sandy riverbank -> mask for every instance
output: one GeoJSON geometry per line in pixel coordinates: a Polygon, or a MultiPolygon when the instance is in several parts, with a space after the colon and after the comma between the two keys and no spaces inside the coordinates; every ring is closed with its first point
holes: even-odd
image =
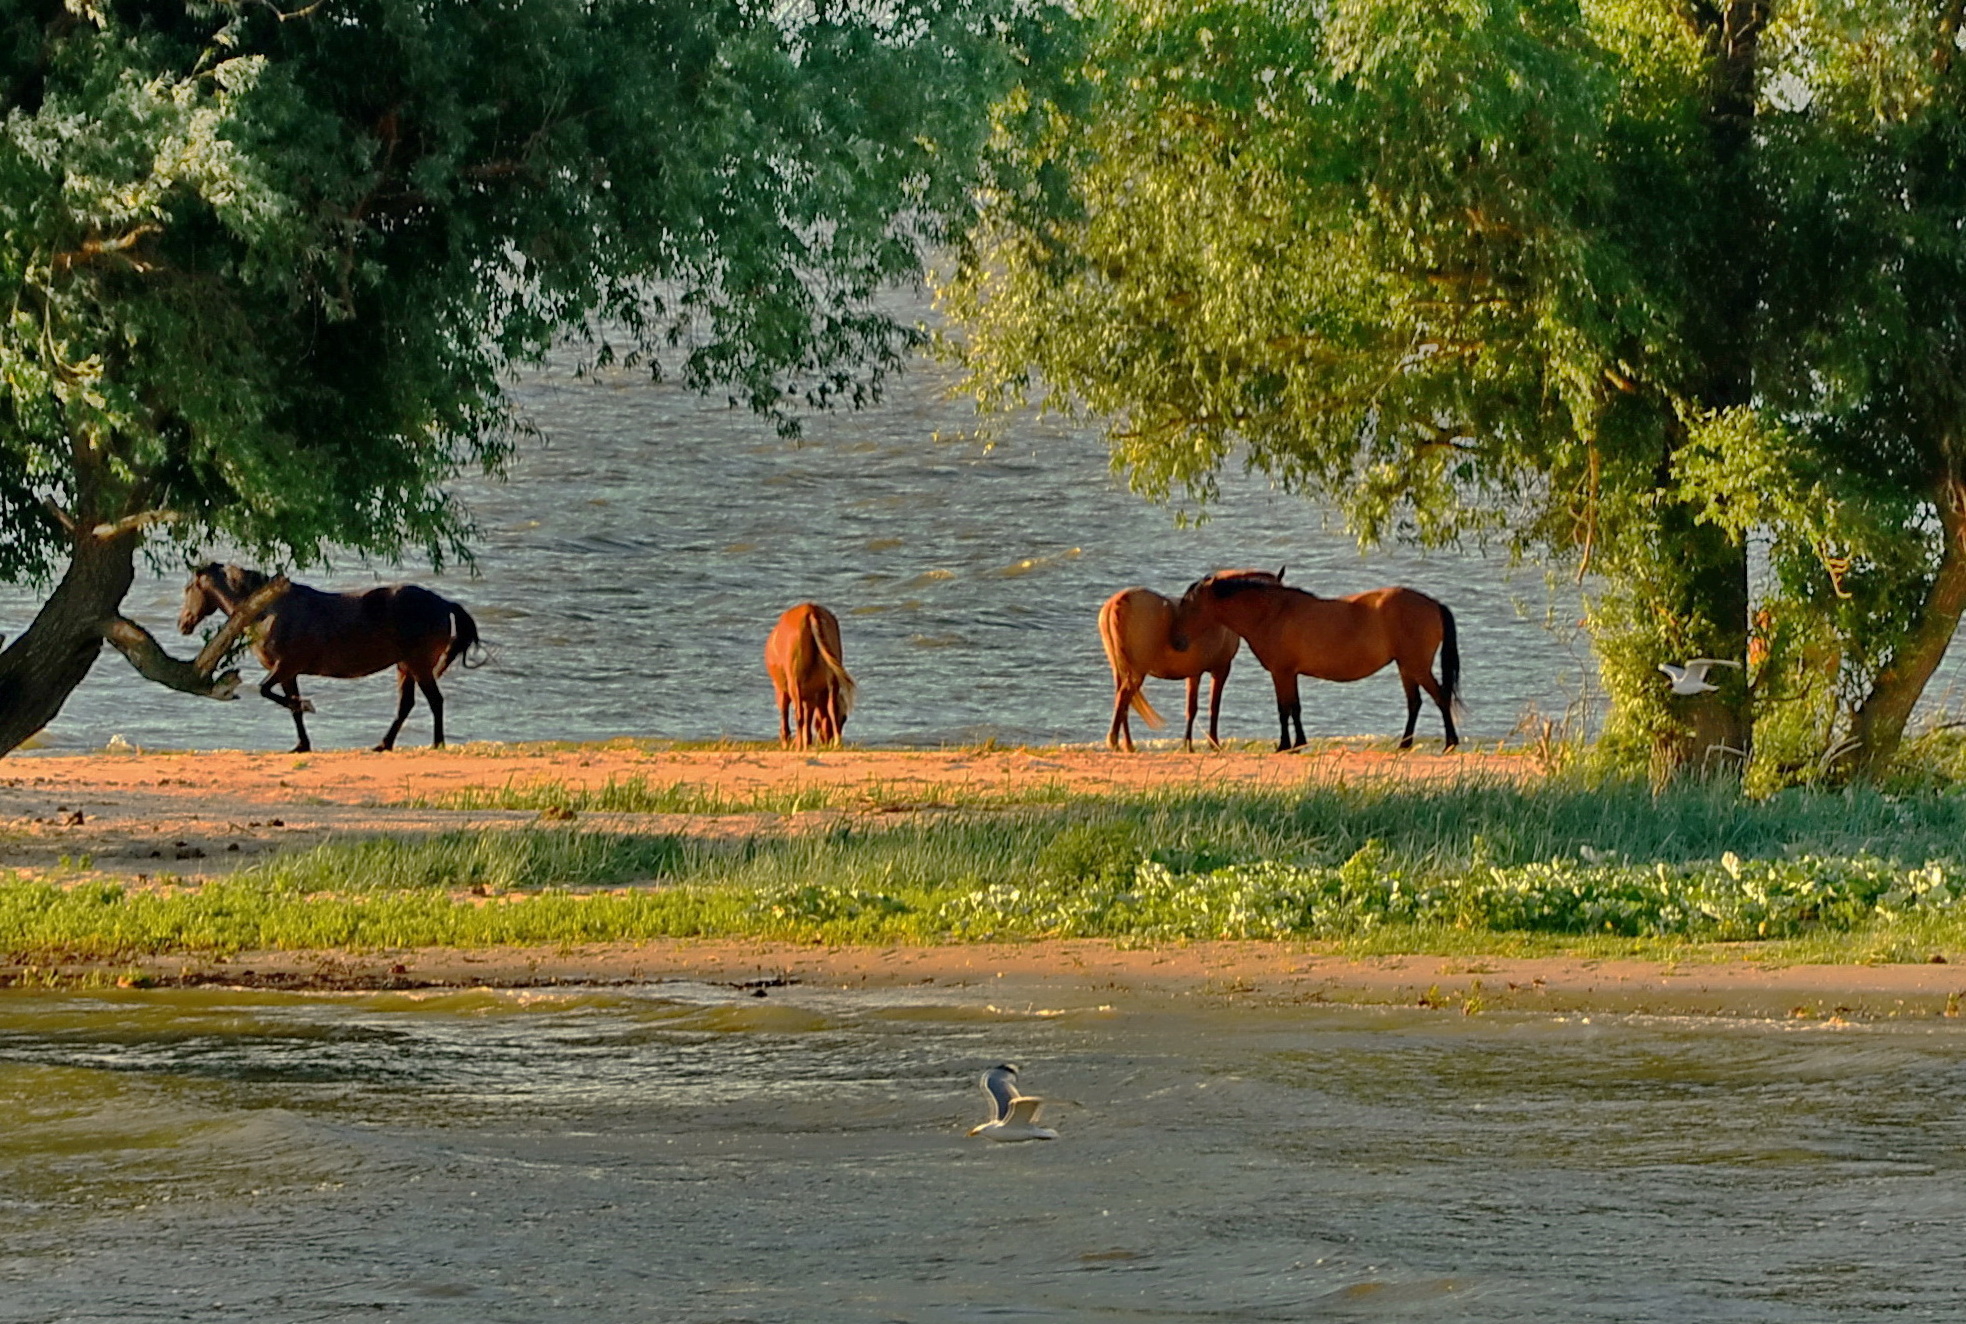
{"type": "MultiPolygon", "coordinates": [[[[637,778],[651,786],[685,785],[737,800],[804,788],[828,790],[835,808],[785,813],[583,815],[581,825],[617,832],[747,835],[807,831],[848,817],[883,823],[946,811],[952,799],[978,810],[1030,800],[1191,789],[1284,788],[1318,780],[1533,779],[1534,764],[1518,754],[1407,755],[1340,747],[1287,757],[1254,750],[1124,757],[1089,749],[791,752],[757,748],[667,749],[627,741],[567,748],[484,746],[398,752],[18,754],[0,763],[0,868],[32,875],[53,869],[138,878],[169,874],[188,881],[218,877],[257,856],[333,838],[521,828],[541,821],[530,811],[433,809],[411,805],[463,790],[547,781],[592,789],[637,778]]],[[[844,948],[747,941],[667,941],[572,949],[251,954],[225,958],[165,957],[97,969],[0,970],[0,978],[238,984],[297,989],[559,984],[694,979],[770,989],[773,980],[839,987],[936,985],[983,997],[1056,1004],[1115,995],[1434,1005],[1447,1012],[1512,1008],[1834,1018],[1954,1014],[1966,989],[1966,965],[1773,965],[1752,949],[1710,949],[1684,963],[1566,958],[1347,957],[1292,943],[1193,943],[1153,948],[1087,941],[890,948],[844,948]]]]}
{"type": "Polygon", "coordinates": [[[847,815],[883,820],[934,809],[955,799],[983,806],[1051,792],[1060,797],[1132,794],[1161,790],[1285,788],[1311,780],[1393,779],[1418,782],[1477,777],[1519,779],[1535,775],[1530,759],[1514,754],[1403,754],[1331,746],[1288,757],[1249,749],[1187,755],[1170,751],[1123,756],[1089,749],[786,751],[756,748],[667,750],[626,741],[564,748],[477,744],[442,750],[334,751],[301,755],[223,751],[75,754],[17,753],[0,762],[0,869],[37,871],[86,857],[100,870],[218,875],[257,855],[348,835],[425,835],[446,830],[525,827],[540,821],[532,811],[412,808],[460,791],[548,781],[589,789],[639,778],[649,786],[683,785],[733,800],[810,789],[834,793],[845,808],[786,813],[586,815],[581,825],[618,832],[726,836],[811,829],[847,815]]]}
{"type": "Polygon", "coordinates": [[[1454,1015],[1504,1011],[1655,1014],[1839,1021],[1958,1015],[1966,995],[1966,964],[1782,965],[1720,953],[1687,962],[1414,955],[1353,958],[1288,943],[1208,942],[1143,948],[1089,940],[886,948],[688,940],[557,949],[432,950],[371,953],[248,953],[226,960],[160,958],[104,970],[81,967],[39,972],[81,982],[107,974],[159,986],[225,985],[297,991],[599,985],[685,980],[729,985],[761,997],[784,985],[845,989],[920,987],[937,997],[1001,1007],[1063,1007],[1171,999],[1283,1004],[1323,1003],[1430,1007],[1454,1015]]]}

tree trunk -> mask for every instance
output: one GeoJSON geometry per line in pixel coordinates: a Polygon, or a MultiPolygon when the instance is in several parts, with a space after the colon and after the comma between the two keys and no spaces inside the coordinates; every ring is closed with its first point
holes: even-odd
{"type": "Polygon", "coordinates": [[[134,553],[142,534],[133,528],[101,539],[86,531],[78,532],[67,571],[28,629],[0,653],[0,754],[10,752],[48,724],[91,669],[102,647],[104,624],[115,615],[134,578],[134,553]]]}
{"type": "MultiPolygon", "coordinates": [[[[1721,530],[1695,522],[1691,510],[1675,504],[1661,513],[1662,555],[1678,563],[1660,576],[1669,582],[1667,610],[1676,621],[1704,620],[1710,627],[1696,639],[1697,655],[1745,663],[1750,617],[1747,551],[1721,530]]],[[[1744,667],[1712,669],[1707,676],[1715,691],[1668,699],[1680,721],[1654,752],[1655,770],[1671,775],[1678,772],[1739,774],[1752,747],[1752,708],[1744,667]]],[[[1684,658],[1659,658],[1659,662],[1683,662],[1684,658]]]]}
{"type": "Polygon", "coordinates": [[[1966,610],[1966,480],[1951,474],[1943,482],[1936,500],[1945,541],[1937,574],[1912,631],[1877,678],[1854,716],[1850,735],[1853,742],[1841,762],[1859,777],[1874,777],[1886,770],[1899,749],[1905,728],[1929,680],[1941,662],[1966,610]]]}
{"type": "MultiPolygon", "coordinates": [[[[1708,316],[1695,333],[1695,348],[1706,368],[1693,390],[1694,402],[1713,411],[1748,406],[1754,401],[1754,355],[1759,319],[1761,207],[1752,174],[1760,38],[1770,15],[1767,0],[1729,0],[1694,10],[1711,61],[1709,98],[1704,117],[1717,168],[1711,259],[1696,274],[1706,292],[1708,316]]],[[[1691,641],[1707,656],[1745,663],[1750,617],[1747,548],[1711,525],[1699,523],[1690,507],[1672,501],[1660,511],[1659,597],[1673,621],[1705,623],[1691,641]]],[[[1655,779],[1680,773],[1741,772],[1751,748],[1752,710],[1744,669],[1720,668],[1708,676],[1716,691],[1672,699],[1676,728],[1658,738],[1652,752],[1655,779]]],[[[1670,458],[1679,438],[1672,437],[1660,487],[1671,491],[1670,458]]]]}

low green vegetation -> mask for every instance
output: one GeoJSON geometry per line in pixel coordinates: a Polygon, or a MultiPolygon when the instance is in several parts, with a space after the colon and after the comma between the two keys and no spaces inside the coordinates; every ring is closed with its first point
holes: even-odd
{"type": "Polygon", "coordinates": [[[1918,959],[1966,943],[1966,799],[1952,794],[1792,791],[1753,802],[1725,789],[1682,786],[1657,796],[1637,785],[1467,783],[1450,786],[1315,786],[1289,792],[1186,793],[1070,802],[898,822],[844,818],[825,832],[735,840],[610,834],[563,827],[344,842],[276,856],[229,878],[196,884],[136,886],[92,876],[0,879],[0,951],[16,963],[282,949],[583,944],[679,937],[736,937],[879,944],[1082,937],[1143,941],[1243,938],[1333,941],[1354,950],[1676,952],[1702,942],[1789,943],[1779,951],[1822,959],[1918,959]]]}
{"type": "Polygon", "coordinates": [[[651,783],[644,775],[609,779],[599,787],[583,786],[556,779],[510,779],[500,787],[469,787],[405,800],[406,807],[452,810],[526,810],[558,815],[584,813],[659,813],[701,815],[753,813],[781,814],[830,809],[903,809],[979,807],[985,805],[1061,803],[1073,797],[1059,784],[954,787],[939,784],[905,785],[874,782],[849,785],[797,785],[781,788],[760,788],[736,794],[685,781],[651,783]]]}

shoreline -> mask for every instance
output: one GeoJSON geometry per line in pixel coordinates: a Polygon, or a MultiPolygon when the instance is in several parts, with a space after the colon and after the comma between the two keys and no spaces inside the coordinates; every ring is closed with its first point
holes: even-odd
{"type": "Polygon", "coordinates": [[[1586,957],[1346,956],[1285,942],[1196,942],[1150,946],[1084,939],[898,947],[857,947],[744,940],[680,939],[572,948],[423,949],[382,952],[264,952],[205,958],[184,956],[38,967],[0,967],[0,988],[215,988],[310,993],[643,986],[682,981],[720,985],[762,996],[786,986],[852,991],[920,989],[966,1002],[1090,1006],[1112,1001],[1205,1000],[1262,1005],[1415,1006],[1465,1016],[1497,1011],[1666,1015],[1726,1019],[1785,1019],[1834,1023],[1904,1018],[1957,1018],[1966,999],[1966,965],[1931,963],[1883,965],[1779,964],[1744,954],[1671,961],[1586,957]]]}

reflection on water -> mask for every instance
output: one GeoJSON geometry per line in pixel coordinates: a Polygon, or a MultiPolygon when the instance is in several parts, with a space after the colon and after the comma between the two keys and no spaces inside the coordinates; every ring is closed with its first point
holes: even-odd
{"type": "Polygon", "coordinates": [[[347,1318],[677,1320],[1283,1319],[1753,1321],[1958,1317],[1965,1032],[1950,1022],[1841,1027],[1147,1002],[992,1008],[973,990],[845,993],[668,985],[607,993],[301,997],[229,993],[0,996],[0,1320],[347,1318]],[[996,1147],[961,1135],[982,1110],[974,1073],[1016,1059],[1064,1137],[1055,1143],[996,1147]]]}
{"type": "MultiPolygon", "coordinates": [[[[588,739],[628,733],[685,738],[772,737],[777,725],[760,653],[769,626],[789,604],[816,597],[841,615],[847,660],[862,688],[850,735],[863,741],[940,743],[995,733],[1013,741],[1102,739],[1110,713],[1110,682],[1095,627],[1098,605],[1116,589],[1141,582],[1169,594],[1215,566],[1288,564],[1290,580],[1335,595],[1403,581],[1437,595],[1458,614],[1474,736],[1504,735],[1531,701],[1560,714],[1581,673],[1580,661],[1542,629],[1546,590],[1533,570],[1510,580],[1501,560],[1390,553],[1367,559],[1311,505],[1232,474],[1211,523],[1189,530],[1120,487],[1098,435],[1025,416],[1007,420],[994,446],[965,433],[976,421],[936,364],[917,364],[877,410],[813,419],[804,443],[785,442],[754,417],[638,376],[577,382],[569,360],[522,383],[517,396],[550,443],[526,448],[505,485],[466,479],[456,489],[482,526],[480,578],[449,574],[439,587],[469,605],[497,656],[493,666],[448,680],[447,732],[455,739],[588,739]]],[[[293,741],[288,714],[252,694],[225,705],[162,690],[108,654],[49,732],[60,747],[101,747],[113,733],[145,745],[286,749],[293,741]]],[[[1405,712],[1391,672],[1351,686],[1305,684],[1305,724],[1313,734],[1397,733],[1405,712]]],[[[374,744],[393,711],[390,679],[307,682],[320,711],[308,724],[321,746],[374,744]]],[[[1273,737],[1275,704],[1267,681],[1246,654],[1228,691],[1223,730],[1231,736],[1273,737]]],[[[171,635],[184,574],[141,578],[125,609],[161,635],[171,635]]],[[[319,585],[351,587],[402,573],[350,564],[303,577],[319,585]]],[[[32,615],[34,595],[0,588],[0,633],[14,635],[32,615]]],[[[1163,711],[1179,712],[1179,686],[1149,685],[1163,711]]],[[[427,740],[427,715],[418,713],[404,740],[427,740]]],[[[1438,716],[1427,713],[1421,734],[1438,739],[1438,716]]]]}

